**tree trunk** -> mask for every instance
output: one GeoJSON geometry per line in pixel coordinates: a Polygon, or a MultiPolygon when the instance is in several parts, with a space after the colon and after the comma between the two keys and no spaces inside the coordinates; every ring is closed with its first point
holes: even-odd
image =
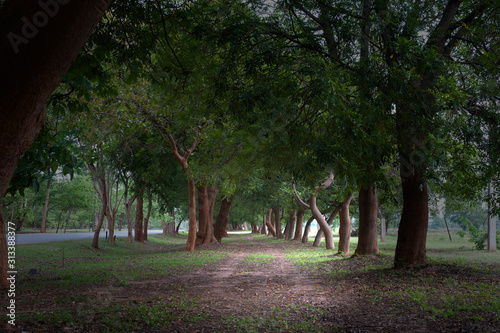
{"type": "Polygon", "coordinates": [[[312,216],[306,223],[304,230],[304,232],[302,238],[302,243],[307,243],[308,241],[308,237],[311,223],[314,221],[314,216],[312,216]]]}
{"type": "Polygon", "coordinates": [[[56,228],[56,232],[57,234],[60,227],[60,224],[63,212],[64,211],[61,211],[58,219],[58,223],[56,228]]]}
{"type": "Polygon", "coordinates": [[[68,210],[68,214],[67,216],[65,225],[64,230],[63,234],[64,233],[66,233],[67,227],[70,219],[71,213],[72,215],[73,208],[70,208],[69,212],[68,210]]]}
{"type": "Polygon", "coordinates": [[[197,243],[202,244],[210,244],[212,240],[213,236],[213,225],[210,218],[211,203],[209,198],[207,186],[202,186],[198,188],[198,202],[199,230],[197,234],[197,243]]]}
{"type": "MultiPolygon", "coordinates": [[[[488,203],[488,213],[487,220],[488,224],[487,231],[487,251],[490,252],[495,252],[497,251],[496,244],[497,240],[496,237],[496,218],[497,217],[492,214],[492,210],[491,203],[488,203]]],[[[494,196],[494,189],[491,184],[488,184],[488,196],[490,197],[494,196]]]]}
{"type": "Polygon", "coordinates": [[[381,215],[380,218],[381,227],[380,240],[381,242],[385,242],[386,240],[387,230],[386,221],[385,217],[381,215]]]}
{"type": "Polygon", "coordinates": [[[46,233],[46,224],[48,209],[50,194],[51,179],[50,177],[47,181],[47,188],[46,193],[44,206],[42,219],[40,232],[42,233],[46,233]]]}
{"type": "Polygon", "coordinates": [[[330,227],[327,223],[323,215],[318,208],[316,204],[316,198],[315,196],[311,196],[309,200],[309,204],[311,209],[312,214],[316,220],[319,225],[321,230],[322,230],[325,237],[325,245],[327,250],[335,248],[334,247],[333,236],[332,231],[330,227]]]}
{"type": "Polygon", "coordinates": [[[403,267],[409,265],[419,265],[427,263],[426,252],[426,242],[428,223],[428,198],[427,185],[425,181],[417,179],[416,175],[406,175],[406,177],[402,177],[403,203],[403,209],[398,232],[398,236],[395,254],[395,267],[403,267]]]}
{"type": "Polygon", "coordinates": [[[375,254],[379,253],[378,242],[378,201],[376,184],[373,185],[366,188],[362,187],[359,192],[359,219],[358,240],[358,244],[354,254],[359,255],[375,254]]]}
{"type": "Polygon", "coordinates": [[[100,193],[101,203],[102,204],[97,225],[95,230],[93,239],[92,244],[92,248],[98,249],[99,235],[104,219],[107,208],[108,208],[106,184],[105,176],[104,172],[99,173],[98,184],[100,193]]]}
{"type": "MultiPolygon", "coordinates": [[[[27,0],[8,0],[3,2],[0,11],[0,36],[8,36],[0,40],[0,92],[0,162],[0,207],[19,158],[31,145],[37,136],[43,124],[46,113],[46,102],[82,48],[109,5],[110,0],[68,1],[64,4],[55,3],[50,11],[55,14],[44,22],[34,26],[34,17],[45,13],[48,3],[41,7],[38,2],[27,0]]],[[[1,213],[0,234],[0,287],[7,287],[7,248],[5,224],[1,213]]]]}
{"type": "Polygon", "coordinates": [[[196,190],[194,178],[188,174],[188,185],[189,207],[189,224],[188,237],[185,248],[186,251],[193,251],[196,243],[197,224],[196,213],[196,190]]]}
{"type": "Polygon", "coordinates": [[[301,209],[300,209],[297,214],[296,226],[295,230],[295,234],[293,240],[300,241],[302,237],[303,229],[303,221],[305,213],[305,210],[301,209]]]}
{"type": "MultiPolygon", "coordinates": [[[[175,229],[175,233],[179,233],[179,229],[181,224],[184,220],[184,218],[182,218],[177,225],[177,227],[175,229]]],[[[175,219],[173,223],[175,224],[175,219]]]]}
{"type": "Polygon", "coordinates": [[[135,241],[142,242],[144,241],[143,234],[143,221],[144,217],[143,212],[143,208],[144,190],[140,190],[138,194],[137,195],[136,207],[135,222],[134,229],[135,233],[134,238],[135,241]]]}
{"type": "Polygon", "coordinates": [[[266,235],[268,232],[266,222],[266,214],[264,214],[263,217],[263,221],[260,233],[266,235]]]}
{"type": "Polygon", "coordinates": [[[217,242],[217,239],[215,238],[214,229],[214,215],[215,203],[217,198],[218,188],[217,186],[208,186],[207,191],[210,209],[209,212],[209,223],[210,233],[212,238],[210,242],[217,242]]]}
{"type": "Polygon", "coordinates": [[[350,247],[351,227],[352,223],[350,219],[349,212],[349,206],[341,208],[339,216],[340,221],[339,236],[339,240],[338,253],[344,255],[348,255],[350,252],[350,247]]]}
{"type": "Polygon", "coordinates": [[[165,237],[167,236],[168,230],[170,223],[166,223],[164,219],[162,221],[162,227],[163,231],[162,235],[165,237]]]}
{"type": "Polygon", "coordinates": [[[230,197],[223,197],[217,218],[215,223],[214,230],[214,234],[217,242],[221,243],[221,239],[226,233],[226,229],[229,219],[229,214],[230,208],[234,198],[234,194],[230,197]]]}
{"type": "Polygon", "coordinates": [[[319,247],[323,236],[323,232],[320,228],[320,231],[319,229],[316,235],[312,246],[315,247],[319,247]]]}
{"type": "Polygon", "coordinates": [[[124,197],[124,202],[126,213],[127,220],[128,240],[129,243],[133,242],[133,234],[131,211],[132,205],[135,200],[135,195],[132,199],[128,200],[127,199],[126,194],[124,197]]]}
{"type": "Polygon", "coordinates": [[[290,228],[290,224],[288,220],[287,222],[283,233],[283,238],[286,240],[288,240],[288,233],[290,228]]]}
{"type": "Polygon", "coordinates": [[[285,239],[290,240],[291,240],[294,234],[295,228],[295,224],[297,213],[295,210],[292,210],[289,215],[289,219],[287,225],[285,229],[285,239]]]}
{"type": "Polygon", "coordinates": [[[268,211],[266,220],[266,224],[268,231],[273,237],[277,237],[276,229],[274,227],[272,223],[272,220],[273,208],[270,208],[268,211]]]}
{"type": "Polygon", "coordinates": [[[148,234],[149,220],[152,208],[152,194],[150,188],[147,189],[148,203],[148,208],[147,212],[146,217],[144,220],[143,236],[143,240],[146,241],[147,241],[148,237],[148,234]]]}
{"type": "Polygon", "coordinates": [[[284,237],[283,236],[281,229],[281,222],[280,211],[280,207],[273,207],[274,217],[274,221],[275,233],[274,237],[276,237],[280,239],[284,237]]]}
{"type": "MultiPolygon", "coordinates": [[[[109,237],[108,241],[112,244],[115,244],[115,237],[114,232],[119,202],[118,198],[119,186],[119,182],[115,179],[116,183],[115,200],[114,206],[111,202],[112,192],[112,187],[111,185],[109,186],[110,190],[109,189],[108,204],[107,217],[108,221],[109,237]]],[[[109,177],[108,179],[108,184],[110,184],[109,177]]]]}

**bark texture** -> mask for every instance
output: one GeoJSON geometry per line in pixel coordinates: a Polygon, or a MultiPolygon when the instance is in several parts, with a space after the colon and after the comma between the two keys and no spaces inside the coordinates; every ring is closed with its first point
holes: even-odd
{"type": "Polygon", "coordinates": [[[339,239],[338,252],[339,254],[348,255],[350,252],[350,247],[351,227],[352,223],[350,219],[349,212],[349,206],[341,209],[339,216],[340,223],[339,234],[339,239]]]}
{"type": "Polygon", "coordinates": [[[193,251],[196,243],[197,222],[196,215],[196,191],[195,182],[192,176],[188,175],[188,185],[189,207],[189,218],[188,237],[185,248],[186,251],[193,251]]]}
{"type": "Polygon", "coordinates": [[[217,242],[221,243],[221,238],[226,236],[226,228],[228,224],[229,218],[229,213],[230,209],[234,196],[229,197],[225,196],[222,200],[218,215],[215,222],[214,231],[214,235],[217,241],[217,242]]]}
{"type": "Polygon", "coordinates": [[[274,219],[275,236],[273,237],[282,238],[283,236],[281,228],[281,224],[280,207],[273,207],[274,219]]]}
{"type": "Polygon", "coordinates": [[[379,254],[378,241],[378,201],[376,185],[365,187],[363,187],[359,192],[359,219],[358,240],[358,244],[355,253],[356,255],[379,254]]]}
{"type": "Polygon", "coordinates": [[[200,186],[198,189],[198,206],[199,230],[197,234],[197,244],[210,244],[214,239],[215,241],[213,222],[213,209],[216,193],[216,188],[204,186],[200,186]]]}
{"type": "Polygon", "coordinates": [[[426,252],[426,242],[428,223],[428,200],[427,183],[418,180],[415,176],[409,176],[402,180],[403,196],[403,210],[399,227],[395,256],[395,267],[400,267],[410,265],[419,265],[427,263],[426,252]]]}
{"type": "Polygon", "coordinates": [[[136,204],[136,212],[135,216],[134,233],[134,240],[139,242],[143,242],[143,222],[144,216],[143,212],[144,192],[142,191],[137,195],[136,204]]]}
{"type": "Polygon", "coordinates": [[[303,223],[305,212],[305,210],[301,209],[297,212],[297,216],[295,232],[293,240],[300,241],[302,237],[303,231],[303,223]]]}

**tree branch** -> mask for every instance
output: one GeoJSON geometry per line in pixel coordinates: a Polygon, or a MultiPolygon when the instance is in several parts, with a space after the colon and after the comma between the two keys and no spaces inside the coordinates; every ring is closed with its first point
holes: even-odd
{"type": "Polygon", "coordinates": [[[301,206],[305,208],[310,210],[311,209],[310,205],[304,202],[300,197],[296,189],[295,183],[293,183],[292,186],[294,191],[294,195],[293,196],[301,206]]]}
{"type": "Polygon", "coordinates": [[[463,0],[449,0],[446,7],[443,12],[441,19],[430,36],[427,42],[427,46],[433,46],[437,48],[440,53],[445,46],[446,40],[446,34],[449,30],[458,11],[459,6],[463,0]]]}

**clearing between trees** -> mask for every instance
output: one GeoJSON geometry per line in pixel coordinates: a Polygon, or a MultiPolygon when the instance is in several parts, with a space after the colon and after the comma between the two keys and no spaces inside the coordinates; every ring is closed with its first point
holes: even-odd
{"type": "MultiPolygon", "coordinates": [[[[88,241],[66,242],[17,246],[19,271],[16,294],[16,327],[4,326],[7,332],[297,332],[500,332],[500,266],[498,254],[491,254],[489,263],[473,263],[465,259],[473,251],[463,246],[461,258],[454,253],[454,260],[438,259],[423,267],[402,270],[391,268],[396,236],[389,237],[388,243],[381,243],[381,255],[346,258],[335,256],[334,252],[296,242],[273,239],[264,235],[238,234],[224,239],[222,243],[200,246],[193,252],[183,252],[186,235],[172,237],[152,236],[147,244],[131,243],[119,238],[115,245],[105,244],[101,250],[92,250],[88,241]]],[[[449,255],[458,251],[437,246],[428,253],[449,255]]]]}

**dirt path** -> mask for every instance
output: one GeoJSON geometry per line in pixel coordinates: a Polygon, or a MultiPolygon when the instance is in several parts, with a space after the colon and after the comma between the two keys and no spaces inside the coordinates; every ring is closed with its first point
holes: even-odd
{"type": "MultiPolygon", "coordinates": [[[[186,253],[177,245],[154,247],[154,253],[163,256],[170,252],[183,253],[180,257],[206,260],[206,256],[213,255],[224,259],[202,266],[197,265],[180,268],[177,263],[162,270],[150,268],[159,275],[157,279],[120,278],[118,273],[104,283],[58,289],[52,279],[63,280],[66,272],[53,277],[39,277],[42,286],[30,282],[25,288],[21,282],[18,302],[19,314],[30,314],[30,318],[10,332],[64,332],[68,333],[139,332],[155,333],[174,332],[381,332],[500,332],[496,298],[492,296],[487,300],[476,295],[476,289],[496,293],[499,280],[496,268],[457,265],[444,263],[408,270],[392,270],[392,260],[386,256],[365,256],[335,260],[325,251],[308,251],[309,244],[277,240],[263,236],[239,235],[224,239],[222,244],[213,244],[197,248],[195,253],[186,253]],[[306,269],[292,262],[290,254],[304,255],[315,262],[306,269]],[[459,303],[455,307],[448,299],[459,303]]],[[[136,266],[131,262],[129,267],[142,267],[149,270],[150,265],[136,266]]],[[[130,260],[147,259],[139,255],[130,260]]]]}
{"type": "MultiPolygon", "coordinates": [[[[238,319],[252,317],[259,318],[268,317],[274,326],[282,324],[282,331],[302,331],[301,326],[307,331],[317,331],[321,328],[334,327],[345,327],[345,318],[340,316],[332,322],[332,314],[338,313],[337,309],[345,308],[346,302],[336,296],[334,289],[325,284],[324,279],[318,278],[298,268],[286,258],[286,243],[272,243],[256,240],[249,234],[246,239],[234,240],[220,244],[208,245],[211,249],[229,252],[222,262],[194,270],[187,274],[167,277],[162,279],[131,282],[128,286],[116,288],[112,287],[91,291],[103,299],[118,302],[139,302],[145,299],[172,299],[180,296],[184,298],[196,300],[191,312],[201,312],[209,319],[193,323],[178,322],[175,327],[170,328],[167,332],[225,332],[235,330],[245,331],[244,327],[238,328],[238,319]],[[227,321],[209,320],[214,317],[227,318],[227,321]],[[282,314],[286,314],[285,318],[280,318],[282,314]]],[[[261,331],[266,332],[269,328],[263,327],[261,331]]]]}

